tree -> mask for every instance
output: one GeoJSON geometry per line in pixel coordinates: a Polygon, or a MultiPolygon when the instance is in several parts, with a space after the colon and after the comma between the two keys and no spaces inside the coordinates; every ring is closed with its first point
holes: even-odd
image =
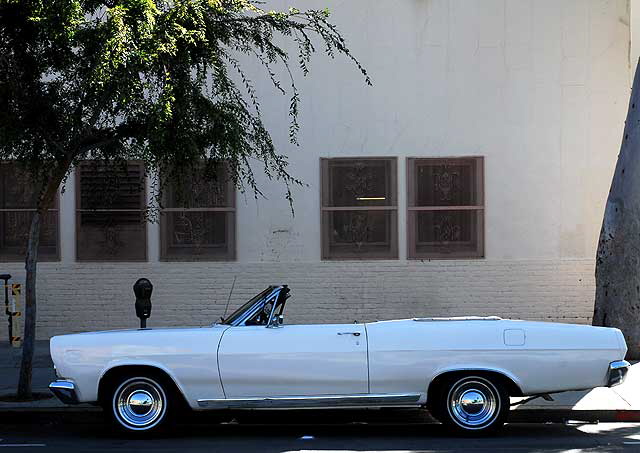
{"type": "Polygon", "coordinates": [[[627,356],[632,359],[640,359],[640,134],[640,66],[637,66],[633,83],[621,147],[605,209],[604,217],[599,239],[596,260],[596,296],[593,320],[594,325],[620,328],[624,334],[629,350],[627,356]]]}
{"type": "MultiPolygon", "coordinates": [[[[328,21],[329,11],[289,9],[285,12],[266,11],[250,0],[0,0],[0,160],[15,160],[28,172],[38,190],[37,209],[31,221],[26,257],[25,328],[18,397],[31,397],[31,369],[36,326],[36,281],[40,224],[71,169],[84,159],[97,159],[112,164],[128,159],[142,159],[148,170],[159,170],[165,178],[177,181],[203,160],[211,170],[218,161],[225,161],[235,185],[260,194],[250,162],[261,161],[267,176],[285,183],[287,200],[291,203],[290,185],[301,183],[287,171],[287,157],[278,151],[262,121],[259,100],[251,82],[240,62],[240,57],[255,59],[278,92],[290,96],[289,138],[297,145],[299,95],[286,46],[293,45],[300,74],[307,75],[310,60],[318,45],[331,57],[340,54],[351,60],[370,85],[366,71],[352,55],[339,31],[328,21]],[[285,89],[278,73],[286,76],[285,89]]],[[[207,177],[215,179],[215,171],[206,171],[207,177]]]]}

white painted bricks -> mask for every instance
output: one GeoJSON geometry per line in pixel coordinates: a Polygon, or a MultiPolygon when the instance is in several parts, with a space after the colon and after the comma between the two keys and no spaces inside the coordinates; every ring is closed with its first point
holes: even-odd
{"type": "MultiPolygon", "coordinates": [[[[219,263],[195,264],[86,264],[61,267],[50,263],[41,263],[38,284],[38,339],[68,332],[137,327],[132,286],[138,277],[145,276],[154,284],[152,315],[148,326],[209,325],[222,316],[233,278],[237,277],[228,313],[269,284],[289,284],[293,292],[284,317],[286,323],[343,323],[423,316],[495,315],[504,317],[579,323],[589,323],[592,314],[594,287],[592,263],[587,260],[566,260],[562,261],[500,261],[380,262],[270,263],[255,264],[219,263]]],[[[18,265],[9,271],[16,276],[22,274],[18,265]]],[[[0,322],[0,335],[6,336],[6,325],[0,322]]]]}

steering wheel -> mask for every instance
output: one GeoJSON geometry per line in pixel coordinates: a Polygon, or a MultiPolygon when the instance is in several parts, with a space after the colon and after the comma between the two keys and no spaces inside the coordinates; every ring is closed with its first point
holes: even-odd
{"type": "Polygon", "coordinates": [[[265,304],[260,316],[260,325],[267,325],[273,306],[272,302],[271,303],[265,304]]]}

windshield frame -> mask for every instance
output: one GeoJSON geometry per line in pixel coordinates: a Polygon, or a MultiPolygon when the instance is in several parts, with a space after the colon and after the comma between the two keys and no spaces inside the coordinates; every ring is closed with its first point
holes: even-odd
{"type": "Polygon", "coordinates": [[[277,286],[269,286],[248,301],[242,305],[226,318],[222,320],[220,324],[224,325],[235,326],[241,325],[257,311],[255,307],[260,307],[278,293],[281,287],[277,286]]]}

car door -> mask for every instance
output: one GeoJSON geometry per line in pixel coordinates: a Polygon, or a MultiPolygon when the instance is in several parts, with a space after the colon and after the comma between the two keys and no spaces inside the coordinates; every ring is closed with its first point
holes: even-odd
{"type": "Polygon", "coordinates": [[[277,327],[253,326],[239,326],[226,329],[219,346],[218,355],[220,374],[225,396],[231,398],[287,396],[342,395],[364,394],[368,393],[367,348],[366,330],[363,324],[339,324],[335,325],[286,325],[277,327]]]}

